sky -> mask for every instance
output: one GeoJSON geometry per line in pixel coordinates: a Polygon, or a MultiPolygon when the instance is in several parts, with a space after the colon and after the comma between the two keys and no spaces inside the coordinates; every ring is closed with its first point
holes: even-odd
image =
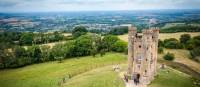
{"type": "Polygon", "coordinates": [[[53,12],[72,11],[101,11],[120,10],[140,10],[159,9],[200,9],[200,0],[0,0],[0,12],[53,12]]]}

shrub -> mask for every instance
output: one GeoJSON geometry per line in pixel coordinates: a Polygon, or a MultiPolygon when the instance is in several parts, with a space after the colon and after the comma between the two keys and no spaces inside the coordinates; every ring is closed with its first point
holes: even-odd
{"type": "Polygon", "coordinates": [[[184,44],[188,43],[186,42],[189,41],[191,38],[190,34],[185,34],[181,35],[180,39],[180,43],[184,44]]]}
{"type": "Polygon", "coordinates": [[[163,56],[163,57],[165,60],[172,61],[174,60],[174,54],[172,53],[168,53],[163,56]]]}
{"type": "Polygon", "coordinates": [[[164,42],[163,41],[159,39],[158,42],[158,47],[164,47],[164,42]]]}
{"type": "Polygon", "coordinates": [[[158,52],[159,54],[163,53],[164,49],[163,51],[163,47],[158,47],[158,52]]]}
{"type": "Polygon", "coordinates": [[[200,57],[200,47],[196,47],[198,48],[194,48],[194,49],[190,51],[190,56],[191,54],[192,59],[196,60],[200,60],[196,58],[198,58],[199,55],[200,57]]]}

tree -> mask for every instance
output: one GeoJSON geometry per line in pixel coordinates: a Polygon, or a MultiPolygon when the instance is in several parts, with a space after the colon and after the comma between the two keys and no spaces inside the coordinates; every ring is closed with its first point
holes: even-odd
{"type": "Polygon", "coordinates": [[[32,46],[28,48],[27,53],[29,58],[31,58],[32,63],[37,63],[42,62],[42,52],[39,46],[32,46]]]}
{"type": "Polygon", "coordinates": [[[74,28],[72,32],[73,37],[76,38],[87,33],[88,32],[86,28],[82,26],[78,26],[74,28]]]}
{"type": "Polygon", "coordinates": [[[105,46],[108,51],[112,51],[111,50],[115,42],[117,42],[119,40],[117,36],[112,35],[108,35],[104,37],[103,40],[104,44],[102,45],[106,45],[105,46]]]}
{"type": "Polygon", "coordinates": [[[41,61],[43,62],[51,60],[49,59],[50,53],[49,49],[50,51],[50,46],[44,45],[45,46],[41,46],[42,56],[41,61]]]}
{"type": "Polygon", "coordinates": [[[52,52],[54,57],[55,57],[58,61],[60,57],[60,59],[63,58],[65,55],[64,44],[60,43],[58,44],[57,44],[52,48],[51,52],[52,52]]]}
{"type": "Polygon", "coordinates": [[[90,55],[91,54],[92,46],[92,36],[90,35],[83,35],[81,36],[75,40],[75,46],[74,53],[75,51],[75,56],[83,56],[90,55]]]}
{"type": "Polygon", "coordinates": [[[121,35],[127,33],[128,33],[128,27],[117,27],[112,29],[111,29],[109,33],[110,34],[117,35],[121,35]]]}
{"type": "Polygon", "coordinates": [[[163,41],[159,39],[158,42],[158,47],[164,47],[164,42],[163,41]]]}
{"type": "Polygon", "coordinates": [[[197,36],[193,37],[195,47],[196,47],[200,46],[200,36],[197,36]]]}
{"type": "Polygon", "coordinates": [[[190,50],[190,54],[192,58],[193,59],[197,61],[200,61],[200,56],[199,58],[200,54],[200,47],[196,47],[198,48],[194,48],[193,50],[190,50]]]}
{"type": "Polygon", "coordinates": [[[164,44],[165,48],[175,49],[179,49],[183,47],[182,46],[177,39],[173,38],[169,38],[171,39],[166,39],[164,40],[164,44]]]}
{"type": "Polygon", "coordinates": [[[14,54],[16,58],[20,57],[18,58],[22,57],[25,57],[27,55],[26,51],[24,47],[16,46],[15,46],[14,50],[14,54]]]}
{"type": "Polygon", "coordinates": [[[169,61],[173,61],[174,59],[174,54],[173,53],[169,53],[169,52],[163,56],[164,59],[169,61]]]}
{"type": "Polygon", "coordinates": [[[112,50],[118,52],[125,52],[127,48],[127,43],[121,40],[116,41],[113,45],[112,50]]]}
{"type": "Polygon", "coordinates": [[[19,41],[20,45],[24,45],[24,44],[28,45],[32,44],[33,38],[33,34],[31,33],[23,33],[22,36],[21,36],[19,41]]]}
{"type": "Polygon", "coordinates": [[[41,60],[42,56],[42,54],[41,50],[39,46],[36,46],[34,50],[33,56],[35,59],[36,64],[37,63],[42,62],[42,58],[41,60]]]}
{"type": "Polygon", "coordinates": [[[195,43],[193,39],[189,39],[191,40],[187,41],[186,45],[185,43],[185,48],[189,50],[191,50],[195,48],[195,43]]]}
{"type": "Polygon", "coordinates": [[[186,42],[189,41],[191,38],[190,34],[185,34],[181,35],[180,39],[180,43],[184,44],[188,43],[186,42]]]}

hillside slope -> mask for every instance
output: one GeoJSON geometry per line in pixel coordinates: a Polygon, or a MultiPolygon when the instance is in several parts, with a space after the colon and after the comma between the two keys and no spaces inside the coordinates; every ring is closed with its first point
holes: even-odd
{"type": "Polygon", "coordinates": [[[95,68],[113,64],[124,63],[126,60],[126,55],[124,55],[120,53],[107,53],[106,55],[102,57],[98,56],[94,58],[95,57],[89,56],[77,58],[69,59],[64,60],[63,63],[58,63],[57,61],[44,63],[31,65],[25,67],[14,69],[1,70],[0,73],[0,87],[56,87],[58,86],[58,82],[64,77],[68,76],[69,75],[72,77],[82,73],[86,72],[95,68]]]}

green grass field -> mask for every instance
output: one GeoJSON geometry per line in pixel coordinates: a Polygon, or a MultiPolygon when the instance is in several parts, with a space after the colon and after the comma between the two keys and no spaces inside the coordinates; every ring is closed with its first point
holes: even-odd
{"type": "Polygon", "coordinates": [[[194,82],[191,76],[188,75],[176,70],[169,68],[165,68],[167,69],[159,69],[158,71],[158,75],[156,76],[154,81],[152,81],[152,83],[147,87],[196,87],[198,86],[193,84],[194,82]]]}
{"type": "MultiPolygon", "coordinates": [[[[57,87],[60,85],[58,84],[62,79],[62,78],[67,76],[71,74],[72,78],[67,80],[66,83],[65,83],[60,86],[65,87],[124,87],[124,84],[122,79],[120,78],[119,73],[113,71],[112,69],[112,65],[115,64],[123,63],[123,64],[119,66],[122,67],[122,71],[126,71],[126,64],[127,56],[123,54],[119,53],[108,53],[104,56],[102,57],[98,57],[100,56],[94,58],[90,56],[77,58],[73,59],[67,59],[62,62],[64,63],[58,63],[58,61],[44,63],[31,65],[24,67],[16,69],[12,69],[2,70],[0,72],[0,87],[57,87]]],[[[154,80],[150,86],[151,87],[192,87],[193,83],[193,81],[190,76],[182,73],[178,71],[171,69],[166,69],[170,72],[168,73],[165,72],[167,71],[159,70],[158,75],[155,80],[154,80]]]]}
{"type": "MultiPolygon", "coordinates": [[[[79,75],[67,81],[63,86],[66,87],[125,87],[122,79],[120,78],[119,77],[119,73],[112,70],[112,66],[108,66],[100,68],[84,73],[79,75]]],[[[147,87],[197,87],[193,83],[192,77],[179,71],[169,68],[165,68],[167,69],[160,69],[158,70],[158,74],[155,78],[155,80],[147,87]]],[[[124,65],[120,65],[120,67],[124,67],[122,69],[122,71],[125,71],[127,66],[127,65],[122,64],[124,65]]]]}
{"type": "Polygon", "coordinates": [[[112,70],[112,66],[107,66],[105,67],[104,67],[96,69],[93,70],[79,75],[71,79],[64,84],[64,87],[125,87],[123,81],[119,76],[119,73],[115,72],[112,70]]]}
{"type": "Polygon", "coordinates": [[[88,71],[96,68],[108,65],[116,64],[120,63],[124,63],[126,60],[126,55],[125,55],[118,53],[108,53],[104,56],[102,57],[98,57],[100,56],[94,58],[90,56],[77,58],[64,60],[63,63],[58,63],[57,61],[31,65],[24,67],[16,69],[1,70],[0,73],[0,87],[56,87],[58,86],[58,82],[64,77],[69,75],[74,76],[88,71]]]}

